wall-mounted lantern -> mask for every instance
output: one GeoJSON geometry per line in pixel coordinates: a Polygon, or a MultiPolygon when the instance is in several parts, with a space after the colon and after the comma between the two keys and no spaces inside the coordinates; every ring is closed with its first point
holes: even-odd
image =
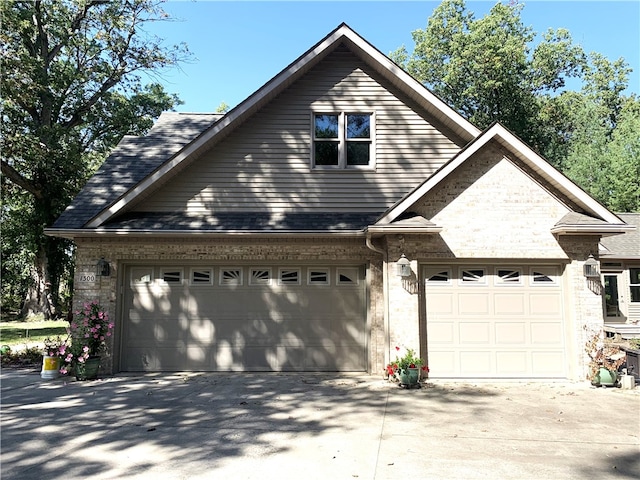
{"type": "Polygon", "coordinates": [[[98,261],[97,266],[96,274],[99,276],[103,276],[107,277],[110,276],[110,266],[109,262],[104,259],[104,257],[103,257],[98,261]]]}
{"type": "Polygon", "coordinates": [[[598,262],[594,259],[593,255],[589,255],[588,259],[585,262],[583,267],[584,271],[584,276],[589,279],[599,278],[600,274],[598,270],[598,262]]]}
{"type": "Polygon", "coordinates": [[[397,262],[397,276],[405,278],[411,276],[411,266],[409,261],[403,253],[400,258],[397,262]]]}

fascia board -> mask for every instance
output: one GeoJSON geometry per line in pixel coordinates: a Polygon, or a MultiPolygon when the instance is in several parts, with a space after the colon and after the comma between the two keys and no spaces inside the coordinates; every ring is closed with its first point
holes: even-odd
{"type": "Polygon", "coordinates": [[[551,233],[559,235],[590,235],[611,236],[625,233],[634,230],[634,226],[619,224],[607,225],[561,225],[551,228],[551,233]]]}
{"type": "Polygon", "coordinates": [[[131,237],[144,236],[165,237],[202,237],[209,238],[234,237],[245,237],[249,236],[260,237],[282,237],[289,238],[297,236],[308,238],[313,237],[365,237],[364,230],[326,230],[322,231],[306,230],[290,230],[286,231],[278,230],[231,230],[220,232],[185,230],[138,230],[116,229],[105,229],[97,228],[95,229],[45,229],[45,234],[49,236],[59,237],[71,239],[80,238],[131,237]]]}

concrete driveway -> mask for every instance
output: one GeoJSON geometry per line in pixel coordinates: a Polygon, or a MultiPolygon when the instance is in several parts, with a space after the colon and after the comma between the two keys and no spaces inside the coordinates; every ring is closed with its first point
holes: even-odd
{"type": "Polygon", "coordinates": [[[585,383],[475,383],[429,382],[419,389],[405,390],[374,376],[329,374],[158,374],[120,375],[82,383],[69,379],[41,380],[37,371],[3,369],[1,373],[1,479],[55,479],[307,479],[638,479],[640,475],[640,389],[628,390],[595,388],[585,383]]]}

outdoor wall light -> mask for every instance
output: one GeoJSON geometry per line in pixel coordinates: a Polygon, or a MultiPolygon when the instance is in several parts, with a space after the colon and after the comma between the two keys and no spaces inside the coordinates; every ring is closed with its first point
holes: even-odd
{"type": "Polygon", "coordinates": [[[104,257],[103,257],[98,261],[97,265],[97,269],[96,274],[99,276],[103,276],[107,277],[110,276],[110,266],[109,262],[104,259],[104,257]]]}
{"type": "Polygon", "coordinates": [[[411,266],[409,261],[403,253],[397,263],[397,276],[405,278],[411,276],[411,266]]]}
{"type": "Polygon", "coordinates": [[[593,255],[589,255],[588,259],[585,262],[583,267],[584,269],[584,276],[591,279],[595,278],[599,278],[600,275],[598,269],[598,262],[594,259],[593,255]]]}

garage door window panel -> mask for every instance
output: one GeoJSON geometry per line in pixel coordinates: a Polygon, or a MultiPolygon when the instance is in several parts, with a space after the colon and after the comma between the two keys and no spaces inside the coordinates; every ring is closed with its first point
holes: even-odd
{"type": "Polygon", "coordinates": [[[229,286],[238,286],[243,285],[243,273],[241,268],[237,267],[228,267],[220,269],[220,285],[229,286]]]}
{"type": "Polygon", "coordinates": [[[193,268],[195,269],[191,269],[190,276],[190,283],[195,286],[202,285],[213,285],[213,270],[211,269],[193,268]]]}
{"type": "Polygon", "coordinates": [[[358,268],[338,268],[336,272],[337,280],[337,284],[343,286],[351,285],[352,286],[358,286],[359,282],[358,268]]]}
{"type": "Polygon", "coordinates": [[[161,278],[165,283],[172,284],[182,284],[183,280],[183,273],[182,269],[174,268],[161,269],[161,278]]]}
{"type": "Polygon", "coordinates": [[[256,286],[260,286],[271,285],[272,281],[272,272],[270,268],[251,268],[249,278],[249,285],[256,286]]]}
{"type": "Polygon", "coordinates": [[[517,286],[522,285],[522,270],[514,268],[497,268],[496,271],[495,282],[496,286],[517,286]]]}
{"type": "Polygon", "coordinates": [[[131,285],[139,285],[148,284],[152,283],[153,277],[153,268],[131,268],[131,285]]]}
{"type": "Polygon", "coordinates": [[[483,268],[472,268],[468,269],[461,269],[460,274],[460,285],[486,285],[486,270],[483,268]]]}
{"type": "Polygon", "coordinates": [[[443,270],[439,269],[435,270],[428,269],[427,272],[427,280],[426,278],[427,283],[437,286],[438,285],[447,285],[451,283],[451,272],[448,270],[443,270]]]}
{"type": "Polygon", "coordinates": [[[300,269],[281,268],[279,271],[278,284],[281,285],[301,285],[301,273],[300,269]]]}
{"type": "Polygon", "coordinates": [[[329,270],[328,268],[309,268],[308,271],[308,281],[307,279],[309,285],[330,285],[330,281],[329,270]]]}
{"type": "Polygon", "coordinates": [[[553,286],[557,285],[557,270],[552,267],[544,268],[546,267],[538,267],[531,270],[530,277],[532,286],[553,286]]]}

